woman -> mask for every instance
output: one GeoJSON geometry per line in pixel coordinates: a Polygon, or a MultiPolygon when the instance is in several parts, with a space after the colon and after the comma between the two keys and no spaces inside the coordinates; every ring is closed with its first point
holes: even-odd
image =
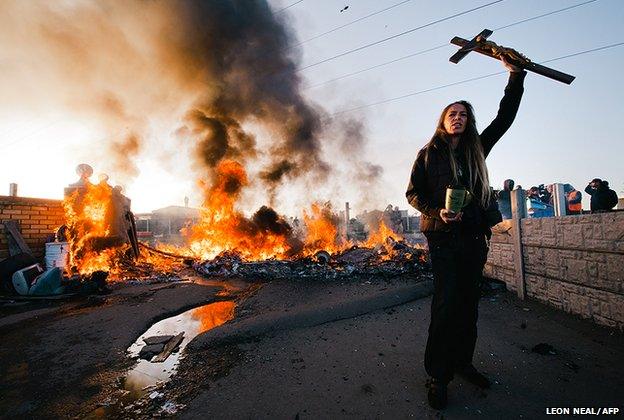
{"type": "Polygon", "coordinates": [[[452,103],[443,110],[433,137],[419,153],[413,167],[406,196],[410,204],[422,213],[420,226],[428,241],[434,277],[434,286],[429,333],[425,355],[425,369],[430,376],[428,398],[429,404],[437,410],[447,405],[447,385],[456,373],[482,388],[489,387],[490,381],[475,369],[472,362],[477,333],[476,325],[482,273],[487,257],[487,240],[491,235],[490,227],[501,219],[491,192],[485,159],[494,145],[513,123],[523,92],[523,82],[526,72],[503,59],[503,64],[511,74],[497,116],[479,136],[472,107],[466,100],[452,103]],[[471,192],[473,198],[460,212],[454,213],[445,208],[446,188],[452,185],[461,185],[471,192]]]}

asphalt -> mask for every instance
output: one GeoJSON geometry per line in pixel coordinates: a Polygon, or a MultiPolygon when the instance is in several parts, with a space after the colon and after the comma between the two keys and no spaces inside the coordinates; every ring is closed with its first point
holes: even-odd
{"type": "MultiPolygon", "coordinates": [[[[383,284],[356,283],[306,286],[275,282],[265,286],[242,306],[246,319],[290,319],[275,323],[275,328],[249,328],[250,323],[242,318],[223,329],[240,352],[237,363],[225,374],[202,384],[201,390],[186,401],[186,407],[179,413],[182,418],[264,418],[268,419],[405,418],[535,418],[550,417],[547,410],[583,408],[618,408],[620,416],[624,410],[624,338],[622,333],[604,328],[533,301],[522,301],[507,291],[491,293],[480,302],[479,338],[473,363],[493,381],[492,389],[485,391],[457,378],[449,385],[449,406],[439,412],[427,406],[423,361],[431,299],[413,291],[426,289],[409,283],[383,284]],[[357,307],[370,309],[367,313],[351,312],[351,316],[345,316],[346,302],[358,302],[357,307]],[[413,294],[388,306],[380,296],[400,295],[409,291],[413,294]],[[541,355],[531,350],[540,343],[551,345],[551,351],[541,355]],[[297,326],[294,320],[308,319],[297,326]]],[[[203,337],[199,336],[188,357],[208,356],[199,350],[219,346],[218,329],[203,337]]]]}
{"type": "Polygon", "coordinates": [[[483,391],[457,378],[449,386],[449,407],[439,412],[427,406],[423,358],[429,320],[431,279],[426,273],[418,278],[378,279],[338,281],[283,280],[264,283],[202,280],[165,286],[127,286],[106,297],[33,308],[0,317],[0,418],[85,418],[100,413],[112,418],[148,418],[157,417],[233,419],[450,418],[546,418],[548,410],[583,408],[618,408],[623,413],[624,335],[533,301],[522,301],[506,291],[491,292],[481,300],[475,365],[493,380],[493,389],[483,391]],[[134,363],[125,350],[152,323],[195,306],[222,299],[235,299],[237,306],[235,319],[196,337],[186,348],[177,374],[167,383],[161,385],[142,400],[122,404],[124,390],[120,380],[134,363]],[[553,351],[540,354],[531,350],[543,342],[553,351]],[[112,405],[114,410],[99,410],[112,405]]]}

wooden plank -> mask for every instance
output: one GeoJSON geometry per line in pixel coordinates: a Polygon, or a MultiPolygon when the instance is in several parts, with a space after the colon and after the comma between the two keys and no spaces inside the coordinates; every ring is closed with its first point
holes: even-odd
{"type": "Polygon", "coordinates": [[[1,223],[3,223],[9,246],[9,252],[11,256],[13,256],[23,252],[32,255],[32,252],[29,247],[24,240],[19,230],[18,224],[16,220],[5,220],[1,223]]]}
{"type": "Polygon", "coordinates": [[[160,363],[165,361],[169,356],[179,345],[183,339],[184,333],[185,332],[181,332],[169,341],[165,346],[162,352],[153,358],[151,362],[156,363],[160,363]]]}

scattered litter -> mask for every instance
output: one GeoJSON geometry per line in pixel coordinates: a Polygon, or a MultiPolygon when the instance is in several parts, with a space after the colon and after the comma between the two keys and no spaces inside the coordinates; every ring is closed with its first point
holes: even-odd
{"type": "Polygon", "coordinates": [[[149,395],[149,399],[158,399],[163,397],[164,395],[164,393],[156,391],[154,391],[149,395]]]}
{"type": "Polygon", "coordinates": [[[580,370],[580,366],[575,363],[571,361],[567,362],[565,362],[564,365],[569,368],[575,372],[577,372],[580,370]]]}
{"type": "Polygon", "coordinates": [[[185,408],[185,404],[177,404],[170,401],[166,401],[161,407],[161,413],[172,415],[176,414],[179,410],[185,408]]]}
{"type": "Polygon", "coordinates": [[[554,348],[554,347],[549,344],[545,343],[540,343],[536,345],[531,349],[532,352],[537,353],[541,355],[556,355],[557,353],[554,348]]]}

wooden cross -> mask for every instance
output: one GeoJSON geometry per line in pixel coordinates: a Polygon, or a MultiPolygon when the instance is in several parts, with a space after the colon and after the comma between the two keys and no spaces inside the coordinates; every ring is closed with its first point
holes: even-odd
{"type": "Polygon", "coordinates": [[[468,54],[472,51],[500,60],[502,56],[508,61],[513,64],[524,69],[566,84],[571,84],[575,77],[571,75],[534,63],[522,54],[511,48],[500,46],[493,42],[486,39],[494,32],[485,28],[482,32],[469,41],[459,37],[454,37],[450,42],[453,44],[462,47],[448,60],[456,64],[468,54]]]}

